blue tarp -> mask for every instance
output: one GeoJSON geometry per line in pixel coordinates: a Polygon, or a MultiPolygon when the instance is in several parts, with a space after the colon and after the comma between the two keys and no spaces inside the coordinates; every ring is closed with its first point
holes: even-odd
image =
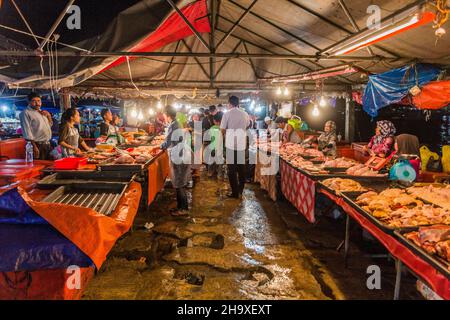
{"type": "Polygon", "coordinates": [[[92,260],[85,254],[80,249],[45,220],[33,211],[22,198],[16,189],[13,189],[0,196],[0,272],[21,271],[31,271],[45,269],[55,269],[66,268],[71,265],[76,265],[80,267],[94,266],[92,260]]]}
{"type": "Polygon", "coordinates": [[[369,76],[369,81],[365,90],[363,98],[363,110],[373,117],[378,116],[378,110],[391,104],[400,102],[404,97],[408,95],[409,90],[416,85],[422,86],[432,81],[436,80],[441,72],[440,68],[430,64],[412,64],[380,74],[369,76]]]}

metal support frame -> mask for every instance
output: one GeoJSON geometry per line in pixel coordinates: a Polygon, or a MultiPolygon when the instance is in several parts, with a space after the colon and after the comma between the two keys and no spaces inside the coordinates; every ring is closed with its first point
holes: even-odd
{"type": "MultiPolygon", "coordinates": [[[[250,58],[249,57],[249,61],[255,76],[255,79],[258,80],[259,80],[259,78],[257,70],[254,64],[252,59],[250,58]]],[[[244,42],[243,41],[243,45],[246,53],[249,54],[249,51],[246,43],[244,42]]]]}
{"type": "Polygon", "coordinates": [[[181,40],[191,54],[190,56],[195,58],[194,59],[201,69],[206,77],[209,78],[209,74],[208,74],[203,66],[198,59],[198,57],[193,55],[192,54],[192,50],[190,46],[187,43],[185,39],[183,39],[181,40]]]}
{"type": "MultiPolygon", "coordinates": [[[[217,21],[216,17],[217,13],[217,9],[216,6],[217,4],[215,0],[210,0],[209,5],[210,3],[210,13],[211,11],[210,20],[210,27],[211,29],[209,41],[210,41],[210,50],[211,54],[216,52],[215,38],[216,32],[216,25],[217,21]]],[[[209,71],[210,83],[210,87],[213,88],[214,87],[215,75],[216,59],[212,56],[209,60],[210,69],[209,71]]]]}
{"type": "Polygon", "coordinates": [[[172,0],[166,0],[178,14],[184,21],[195,35],[202,44],[210,51],[210,48],[206,42],[201,36],[195,28],[189,21],[183,13],[176,5],[172,0]]]}
{"type": "Polygon", "coordinates": [[[41,43],[37,49],[40,50],[42,50],[49,40],[61,22],[71,5],[73,4],[75,0],[69,0],[64,9],[60,14],[54,23],[45,37],[45,38],[41,43]]]}
{"type": "MultiPolygon", "coordinates": [[[[274,46],[287,51],[293,54],[297,54],[296,52],[269,39],[245,27],[241,25],[239,25],[240,28],[247,32],[264,40],[268,42],[274,46]]],[[[312,72],[312,68],[309,67],[294,60],[288,60],[291,62],[299,65],[312,72]]],[[[263,47],[255,44],[247,40],[245,40],[246,42],[266,51],[274,53],[274,52],[263,47]]],[[[321,68],[323,68],[323,66],[316,62],[316,59],[312,59],[307,61],[321,68]]],[[[338,78],[342,80],[346,83],[355,83],[344,77],[339,76],[338,78]]],[[[234,22],[229,19],[225,17],[221,16],[219,17],[230,23],[234,22]]],[[[235,37],[242,40],[242,38],[232,35],[235,37]]]]}
{"type": "Polygon", "coordinates": [[[346,214],[345,232],[344,249],[344,265],[346,269],[348,266],[348,257],[349,249],[350,231],[350,218],[349,214],[346,214]]]}
{"type": "MultiPolygon", "coordinates": [[[[361,29],[357,26],[356,22],[350,12],[344,1],[345,0],[340,0],[338,1],[344,13],[347,17],[353,28],[355,32],[359,32],[360,30],[361,29]]],[[[374,56],[374,54],[373,50],[369,47],[367,47],[367,51],[368,51],[370,55],[374,56]]],[[[347,32],[350,33],[352,32],[347,32]]]]}
{"type": "Polygon", "coordinates": [[[22,20],[31,34],[35,40],[38,46],[40,45],[40,44],[31,28],[23,14],[18,6],[15,1],[16,0],[10,0],[14,6],[16,10],[19,14],[22,20]]]}
{"type": "MultiPolygon", "coordinates": [[[[301,38],[293,33],[282,28],[273,22],[253,12],[249,13],[254,16],[260,20],[285,33],[300,42],[301,42],[318,51],[319,51],[322,50],[313,44],[301,38]]],[[[243,10],[247,9],[241,5],[233,0],[229,0],[229,2],[243,10]]]]}
{"type": "MultiPolygon", "coordinates": [[[[58,56],[63,57],[74,57],[78,58],[83,57],[89,57],[93,58],[98,57],[119,57],[123,56],[134,57],[187,57],[208,58],[212,57],[219,58],[243,58],[262,59],[285,60],[312,60],[312,59],[328,61],[335,61],[339,60],[348,61],[387,61],[396,60],[396,58],[377,57],[375,58],[364,56],[334,56],[330,57],[326,56],[304,55],[294,54],[263,54],[226,53],[214,53],[192,52],[192,49],[189,53],[181,52],[78,52],[64,51],[58,52],[58,56]]],[[[16,51],[0,50],[0,56],[21,56],[25,57],[46,56],[50,56],[50,52],[37,53],[32,51],[16,51]]],[[[239,39],[251,44],[251,43],[243,39],[237,38],[239,39]]]]}
{"type": "MultiPolygon", "coordinates": [[[[227,58],[219,68],[216,74],[215,73],[215,78],[217,78],[217,77],[226,65],[230,60],[232,58],[227,58]]],[[[234,47],[232,52],[234,53],[239,47],[242,43],[242,39],[241,41],[239,41],[237,45],[234,47]]]]}
{"type": "Polygon", "coordinates": [[[217,45],[216,50],[220,49],[219,48],[228,38],[240,24],[243,20],[250,12],[251,10],[257,2],[259,0],[253,0],[253,1],[250,5],[242,14],[239,18],[233,25],[231,28],[224,36],[219,42],[217,45]]]}
{"type": "MultiPolygon", "coordinates": [[[[425,0],[418,0],[413,3],[412,3],[397,11],[382,19],[380,23],[383,23],[390,20],[399,15],[403,14],[424,3],[425,3],[425,0]]],[[[320,50],[320,53],[323,53],[329,51],[339,45],[343,43],[353,37],[356,37],[363,33],[368,31],[370,29],[367,27],[363,29],[356,33],[354,33],[349,37],[347,37],[333,44],[322,50],[320,50]]],[[[397,60],[400,57],[396,56],[397,60]]]]}
{"type": "MultiPolygon", "coordinates": [[[[164,77],[164,80],[167,80],[168,75],[172,66],[173,62],[175,58],[176,57],[172,57],[171,59],[168,67],[164,77]]],[[[182,41],[178,41],[175,48],[175,52],[177,52],[180,44],[181,42],[182,41]]]]}
{"type": "Polygon", "coordinates": [[[397,258],[395,258],[396,276],[394,294],[394,300],[399,300],[401,286],[402,274],[402,270],[403,264],[401,260],[397,258]]]}
{"type": "MultiPolygon", "coordinates": [[[[268,42],[272,45],[274,46],[282,49],[293,54],[296,54],[296,52],[285,47],[249,29],[241,25],[237,26],[250,34],[258,37],[268,42]]],[[[250,44],[253,46],[268,52],[275,54],[275,52],[274,51],[257,44],[251,41],[242,38],[235,35],[230,35],[233,37],[239,40],[243,40],[245,44],[246,43],[250,44]]],[[[288,60],[291,62],[300,66],[301,66],[310,71],[312,70],[311,68],[294,60],[288,60]]],[[[232,23],[234,22],[225,17],[221,16],[218,16],[222,19],[228,22],[232,23]]],[[[226,33],[227,32],[219,29],[218,30],[224,33],[226,33]]]]}

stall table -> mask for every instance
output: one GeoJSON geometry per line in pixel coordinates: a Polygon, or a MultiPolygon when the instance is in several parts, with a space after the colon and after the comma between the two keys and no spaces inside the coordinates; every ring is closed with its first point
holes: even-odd
{"type": "Polygon", "coordinates": [[[403,264],[407,266],[409,270],[421,280],[428,284],[434,292],[444,299],[450,300],[450,278],[440,272],[433,266],[417,255],[404,245],[393,235],[388,234],[375,225],[368,219],[362,215],[356,210],[342,197],[332,194],[325,190],[321,189],[318,191],[325,195],[341,207],[346,214],[345,240],[345,259],[347,259],[349,246],[350,217],[362,227],[375,237],[389,252],[396,260],[396,272],[397,270],[394,300],[399,298],[402,268],[403,264]]]}

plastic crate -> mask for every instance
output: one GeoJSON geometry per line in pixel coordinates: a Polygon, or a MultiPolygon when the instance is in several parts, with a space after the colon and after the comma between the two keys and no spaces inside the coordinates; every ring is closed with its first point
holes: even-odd
{"type": "Polygon", "coordinates": [[[80,158],[73,157],[69,158],[66,158],[54,161],[54,169],[61,170],[76,170],[83,166],[87,164],[87,158],[80,158]]]}

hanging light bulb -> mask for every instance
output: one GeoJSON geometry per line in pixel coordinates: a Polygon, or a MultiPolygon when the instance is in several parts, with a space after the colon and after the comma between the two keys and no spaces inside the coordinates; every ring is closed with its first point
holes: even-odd
{"type": "Polygon", "coordinates": [[[143,111],[140,111],[137,118],[139,119],[137,120],[144,120],[144,116],[142,112],[143,111]]]}
{"type": "Polygon", "coordinates": [[[319,107],[325,107],[327,104],[327,102],[324,96],[323,95],[320,99],[319,105],[321,106],[319,107]]]}
{"type": "Polygon", "coordinates": [[[289,95],[289,91],[288,87],[285,87],[284,90],[284,95],[287,96],[289,95]]]}
{"type": "Polygon", "coordinates": [[[316,104],[315,104],[313,109],[312,111],[312,115],[315,117],[319,116],[320,114],[319,108],[318,108],[316,104]]]}
{"type": "Polygon", "coordinates": [[[251,104],[250,105],[250,110],[253,110],[255,108],[255,104],[256,104],[255,100],[252,100],[251,104]]]}
{"type": "Polygon", "coordinates": [[[157,103],[157,108],[160,109],[162,109],[162,103],[159,99],[157,103]]]}
{"type": "Polygon", "coordinates": [[[276,92],[277,95],[281,95],[282,93],[282,91],[281,87],[278,87],[277,91],[276,92]]]}
{"type": "Polygon", "coordinates": [[[156,113],[155,112],[151,107],[148,112],[150,116],[152,116],[156,113]]]}
{"type": "Polygon", "coordinates": [[[137,111],[134,109],[133,108],[130,114],[132,118],[136,118],[138,115],[137,111]]]}

